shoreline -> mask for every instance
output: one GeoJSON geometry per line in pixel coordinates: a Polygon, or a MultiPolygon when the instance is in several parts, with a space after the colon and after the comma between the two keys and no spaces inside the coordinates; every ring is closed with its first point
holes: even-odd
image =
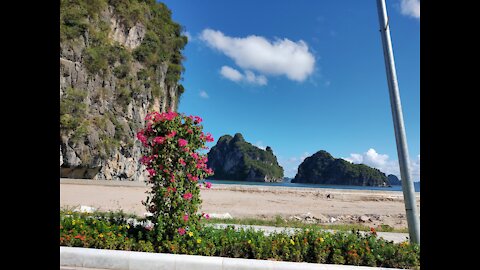
{"type": "MultiPolygon", "coordinates": [[[[352,193],[363,193],[382,194],[386,195],[391,194],[400,194],[403,196],[403,191],[381,190],[356,189],[330,188],[295,187],[259,185],[225,184],[214,183],[213,185],[219,190],[237,190],[239,191],[246,190],[266,192],[273,191],[288,191],[293,190],[303,192],[325,191],[331,193],[341,193],[345,194],[352,193]]],[[[127,187],[147,187],[146,182],[130,181],[106,180],[77,179],[67,178],[60,178],[60,184],[92,185],[127,187]]],[[[415,192],[416,197],[420,198],[420,192],[415,192]]]]}

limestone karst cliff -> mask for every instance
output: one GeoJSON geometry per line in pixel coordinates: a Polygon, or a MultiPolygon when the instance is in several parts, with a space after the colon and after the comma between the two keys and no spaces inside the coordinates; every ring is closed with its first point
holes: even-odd
{"type": "Polygon", "coordinates": [[[171,12],[164,4],[151,0],[60,0],[60,7],[60,133],[60,177],[142,181],[146,179],[146,174],[138,161],[142,155],[141,146],[134,135],[144,124],[144,117],[151,109],[163,112],[177,109],[180,96],[185,90],[179,82],[183,69],[182,62],[184,58],[181,52],[187,42],[187,38],[182,34],[182,27],[171,20],[171,12]]]}
{"type": "Polygon", "coordinates": [[[281,182],[283,179],[283,168],[278,164],[277,159],[270,147],[263,150],[246,141],[240,133],[236,133],[233,137],[229,135],[225,135],[219,138],[216,145],[212,147],[208,154],[208,160],[207,165],[214,170],[214,175],[208,178],[214,179],[223,180],[251,181],[260,182],[281,182]]]}
{"type": "Polygon", "coordinates": [[[354,164],[340,158],[335,158],[329,153],[323,150],[322,150],[307,158],[299,165],[298,171],[291,183],[308,183],[317,184],[340,185],[376,186],[385,186],[389,184],[388,180],[385,174],[377,169],[368,166],[364,164],[354,164]]]}

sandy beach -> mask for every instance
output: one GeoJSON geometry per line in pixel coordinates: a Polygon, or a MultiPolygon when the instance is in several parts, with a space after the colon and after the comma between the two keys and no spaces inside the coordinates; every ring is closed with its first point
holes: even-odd
{"type": "MultiPolygon", "coordinates": [[[[360,223],[370,226],[376,226],[384,224],[397,228],[407,228],[402,191],[374,191],[307,188],[274,187],[216,184],[210,189],[201,189],[201,197],[203,201],[201,211],[208,213],[222,214],[228,213],[233,217],[240,217],[273,218],[278,215],[286,219],[302,218],[306,217],[318,223],[360,223]]],[[[92,206],[102,211],[113,210],[121,210],[143,216],[146,211],[141,202],[146,196],[147,187],[144,183],[111,181],[60,179],[60,206],[72,208],[81,205],[92,206]]],[[[420,193],[416,192],[418,210],[420,210],[420,193]]]]}

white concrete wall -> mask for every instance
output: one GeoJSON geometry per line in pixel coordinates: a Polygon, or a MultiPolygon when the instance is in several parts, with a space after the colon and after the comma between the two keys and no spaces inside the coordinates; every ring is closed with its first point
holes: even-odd
{"type": "Polygon", "coordinates": [[[242,270],[246,269],[257,270],[364,270],[385,269],[394,270],[394,268],[379,268],[373,267],[307,263],[287,262],[247,259],[185,255],[123,251],[70,247],[66,247],[60,246],[60,266],[80,267],[122,270],[227,270],[242,270]]]}

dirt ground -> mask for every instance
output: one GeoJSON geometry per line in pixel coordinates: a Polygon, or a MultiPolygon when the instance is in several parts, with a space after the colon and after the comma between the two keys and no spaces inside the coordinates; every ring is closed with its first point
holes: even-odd
{"type": "MultiPolygon", "coordinates": [[[[397,228],[406,228],[407,226],[402,192],[392,191],[375,191],[305,188],[272,187],[216,184],[210,189],[201,189],[201,197],[203,201],[201,211],[212,214],[221,214],[228,213],[233,217],[273,218],[279,215],[286,219],[303,218],[305,217],[320,223],[363,223],[369,226],[376,226],[384,224],[397,228]]],[[[113,210],[121,210],[143,216],[146,211],[141,201],[146,198],[145,192],[148,188],[143,183],[126,183],[110,181],[99,181],[71,180],[61,179],[60,184],[60,203],[62,208],[68,207],[73,208],[81,205],[92,206],[102,211],[113,210]]],[[[418,209],[420,209],[420,194],[416,192],[418,209]]]]}

